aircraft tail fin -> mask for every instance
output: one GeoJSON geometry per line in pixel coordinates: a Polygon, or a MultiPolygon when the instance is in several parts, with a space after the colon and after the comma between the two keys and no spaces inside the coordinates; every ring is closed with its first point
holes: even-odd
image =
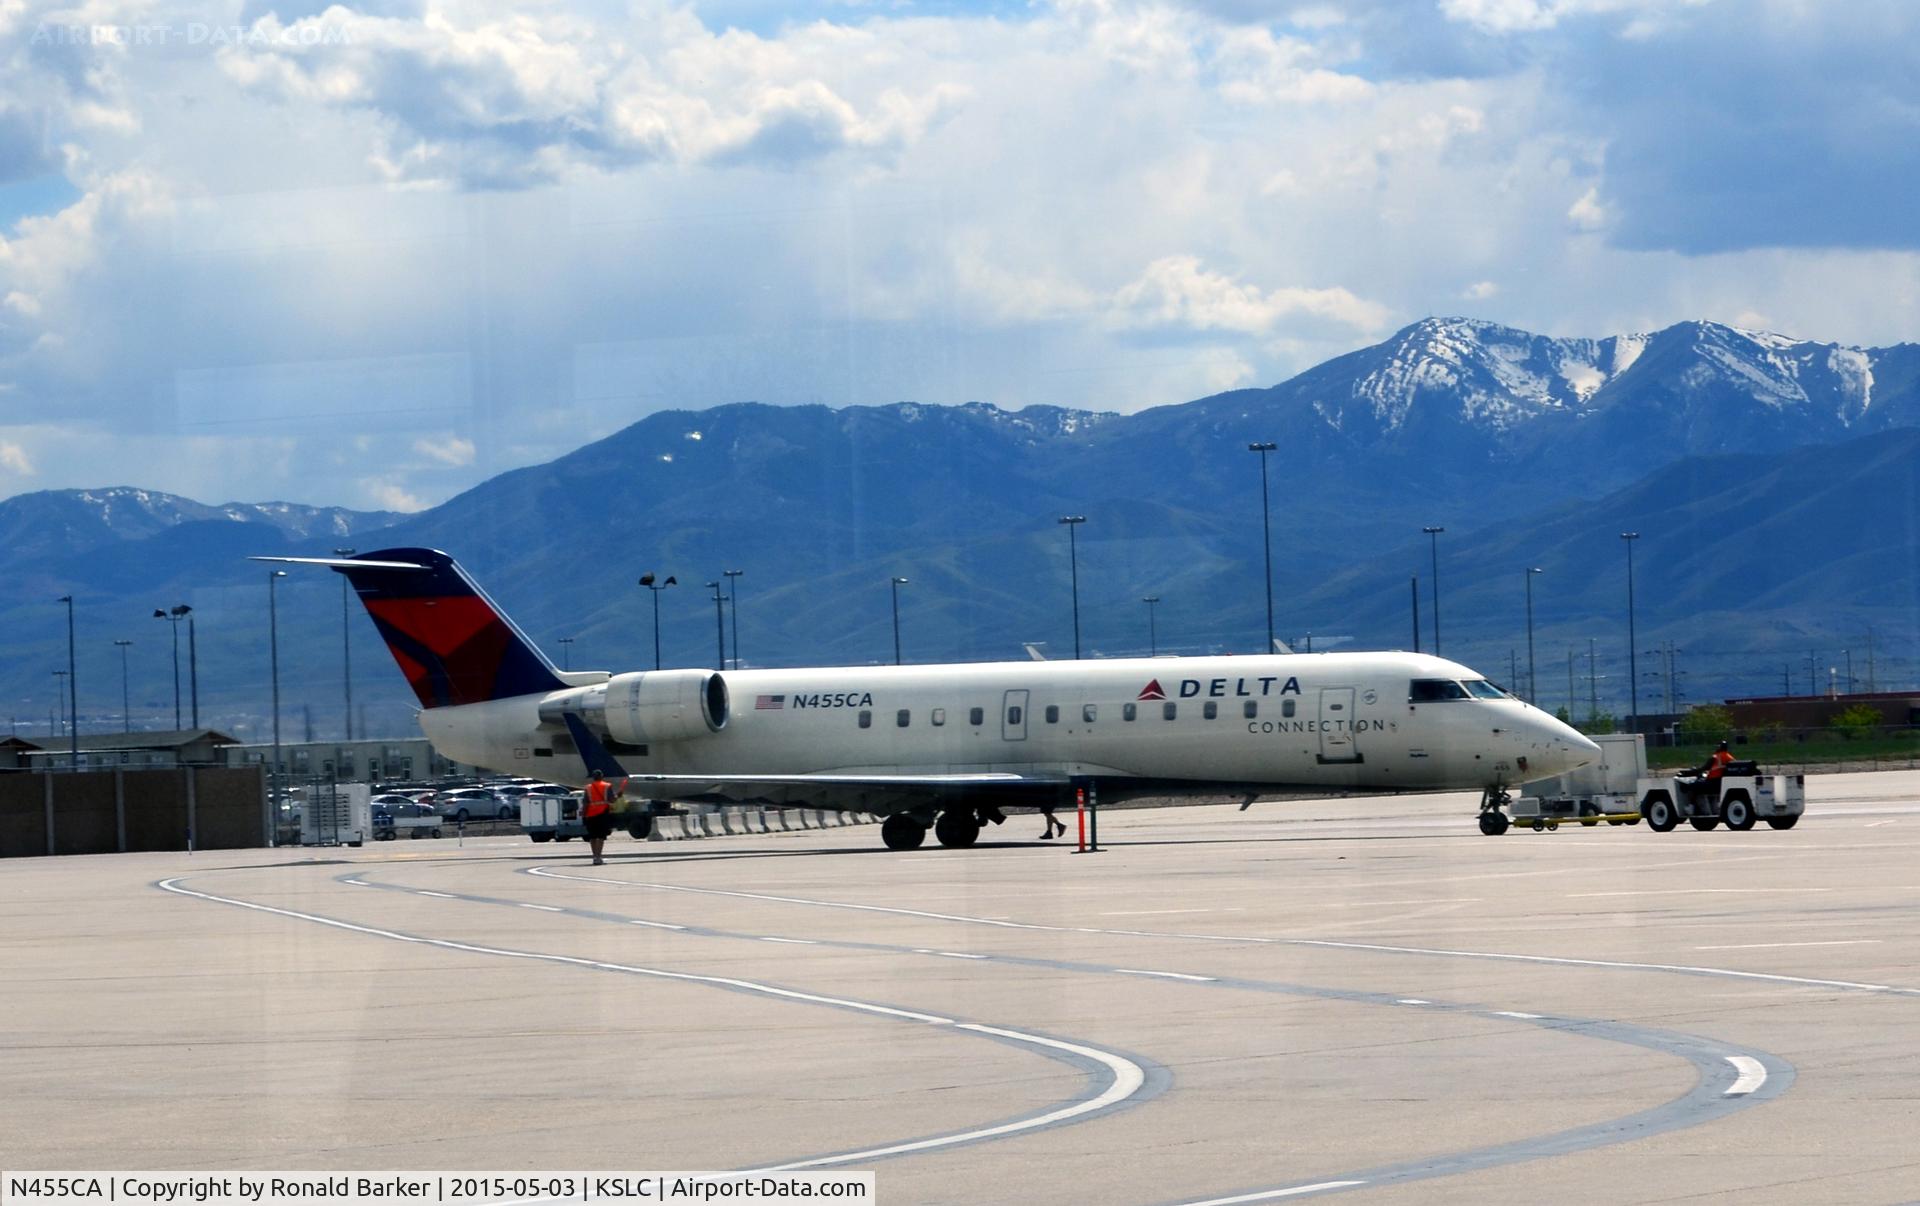
{"type": "Polygon", "coordinates": [[[424,708],[458,705],[559,690],[567,686],[559,671],[450,556],[435,549],[391,548],[350,557],[332,558],[261,557],[256,560],[325,565],[346,576],[424,708]]]}

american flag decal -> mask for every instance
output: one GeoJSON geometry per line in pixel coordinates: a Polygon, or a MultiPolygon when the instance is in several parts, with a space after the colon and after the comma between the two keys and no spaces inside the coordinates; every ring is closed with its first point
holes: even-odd
{"type": "Polygon", "coordinates": [[[756,710],[784,710],[785,695],[757,695],[755,706],[756,710]]]}

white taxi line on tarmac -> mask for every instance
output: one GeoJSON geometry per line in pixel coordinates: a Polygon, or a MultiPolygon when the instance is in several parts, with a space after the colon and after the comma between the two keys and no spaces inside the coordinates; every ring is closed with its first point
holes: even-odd
{"type": "Polygon", "coordinates": [[[1734,1083],[1724,1091],[1724,1096],[1743,1096],[1751,1094],[1763,1085],[1767,1077],[1767,1071],[1759,1061],[1745,1055],[1735,1055],[1725,1057],[1739,1075],[1734,1083]]]}
{"type": "Polygon", "coordinates": [[[781,903],[872,912],[1024,930],[1193,941],[1301,946],[1388,953],[1707,976],[1920,997],[1920,988],[1759,972],[1706,966],[1594,959],[1514,953],[1413,947],[1323,939],[1285,938],[1257,935],[1230,935],[1067,926],[996,919],[896,907],[567,874],[532,867],[526,874],[627,887],[750,899],[781,903]]]}
{"type": "Polygon", "coordinates": [[[1184,1206],[1235,1206],[1239,1204],[1269,1201],[1293,1197],[1301,1197],[1333,1190],[1354,1187],[1367,1183],[1359,1180],[1337,1180],[1249,1193],[1188,1203],[1184,1206]]]}
{"type": "MultiPolygon", "coordinates": [[[[1720,1042],[1695,1036],[1649,1031],[1631,1024],[1439,1004],[1416,998],[1385,998],[1375,993],[1087,964],[1056,959],[1000,954],[971,956],[1006,965],[1050,968],[1069,972],[1144,975],[1200,983],[1223,989],[1301,995],[1360,1003],[1418,1003],[1436,1009],[1490,1017],[1505,1017],[1551,1031],[1626,1044],[1689,1061],[1697,1073],[1694,1087],[1680,1097],[1629,1116],[1437,1158],[1428,1157],[1356,1172],[1346,1178],[1250,1191],[1208,1201],[1256,1201],[1328,1191],[1362,1184],[1420,1180],[1603,1146],[1696,1125],[1710,1117],[1709,1103],[1724,1103],[1721,1108],[1745,1108],[1758,1100],[1754,1092],[1767,1081],[1763,1052],[1731,1057],[1720,1042]],[[1736,1075],[1750,1067],[1761,1068],[1761,1076],[1744,1092],[1735,1095],[1717,1087],[1730,1067],[1736,1075]]],[[[831,948],[887,953],[956,954],[846,939],[825,939],[816,943],[831,948]]],[[[765,936],[700,926],[690,932],[694,936],[752,941],[765,936]]],[[[1781,1077],[1763,1096],[1771,1100],[1791,1085],[1792,1066],[1767,1055],[1778,1067],[1781,1077]]],[[[627,918],[595,910],[570,908],[565,913],[586,920],[617,923],[627,918]]],[[[517,903],[496,897],[463,894],[462,901],[499,906],[517,903]]],[[[583,879],[632,886],[630,881],[558,875],[532,870],[546,878],[583,879]]],[[[404,893],[412,889],[396,884],[375,884],[379,888],[404,893]]]]}
{"type": "MultiPolygon", "coordinates": [[[[686,983],[707,985],[776,999],[824,1006],[964,1031],[1040,1051],[1083,1072],[1099,1067],[1105,1083],[1096,1094],[1084,1095],[1045,1112],[1016,1118],[996,1125],[849,1152],[841,1152],[748,1171],[766,1172],[828,1167],[916,1152],[954,1147],[1090,1118],[1122,1105],[1149,1087],[1145,1068],[1117,1052],[1030,1032],[974,1023],[866,1001],[799,991],[756,981],[655,968],[550,953],[489,946],[414,935],[182,887],[180,876],[159,881],[155,886],[170,893],[399,942],[464,953],[596,969],[686,983]]],[[[418,892],[423,895],[458,899],[446,893],[418,892]]]]}

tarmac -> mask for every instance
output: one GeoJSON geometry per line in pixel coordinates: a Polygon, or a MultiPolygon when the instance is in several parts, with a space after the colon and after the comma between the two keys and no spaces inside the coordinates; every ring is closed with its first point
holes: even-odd
{"type": "Polygon", "coordinates": [[[1038,817],[1016,815],[969,850],[884,851],[874,826],[675,843],[609,842],[607,866],[590,867],[583,846],[498,838],[329,848],[17,859],[0,866],[0,1169],[636,1170],[807,1167],[875,1171],[881,1203],[1231,1203],[1341,1196],[1372,1202],[1898,1202],[1920,1197],[1920,771],[1808,777],[1808,814],[1794,831],[1651,833],[1644,825],[1480,835],[1472,796],[1435,795],[1114,812],[1100,817],[1101,853],[1036,840],[1038,817]]]}

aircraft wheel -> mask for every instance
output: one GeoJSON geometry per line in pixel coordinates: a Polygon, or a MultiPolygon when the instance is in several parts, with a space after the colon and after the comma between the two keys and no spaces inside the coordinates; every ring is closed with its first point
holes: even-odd
{"type": "Polygon", "coordinates": [[[1729,830],[1743,832],[1751,829],[1754,825],[1756,817],[1752,804],[1744,792],[1730,792],[1723,803],[1723,817],[1729,830]]]}
{"type": "Polygon", "coordinates": [[[1506,832],[1510,824],[1508,817],[1502,812],[1495,810],[1480,813],[1479,826],[1482,833],[1489,836],[1498,836],[1506,832]]]}
{"type": "Polygon", "coordinates": [[[1662,792],[1651,796],[1644,802],[1642,811],[1648,825],[1654,832],[1663,833],[1670,831],[1677,825],[1678,817],[1671,800],[1662,792]]]}
{"type": "Polygon", "coordinates": [[[1798,814],[1781,817],[1770,817],[1766,819],[1769,826],[1777,830],[1791,830],[1800,818],[1798,814]]]}
{"type": "Polygon", "coordinates": [[[1690,825],[1698,831],[1705,832],[1713,830],[1718,826],[1720,818],[1707,816],[1689,818],[1690,825]]]}
{"type": "Polygon", "coordinates": [[[936,837],[942,846],[953,848],[964,848],[974,845],[980,833],[980,825],[971,809],[948,809],[937,818],[934,828],[936,837]]]}
{"type": "Polygon", "coordinates": [[[896,851],[916,849],[924,842],[926,827],[908,814],[896,813],[887,817],[882,826],[881,836],[887,848],[896,851]]]}

